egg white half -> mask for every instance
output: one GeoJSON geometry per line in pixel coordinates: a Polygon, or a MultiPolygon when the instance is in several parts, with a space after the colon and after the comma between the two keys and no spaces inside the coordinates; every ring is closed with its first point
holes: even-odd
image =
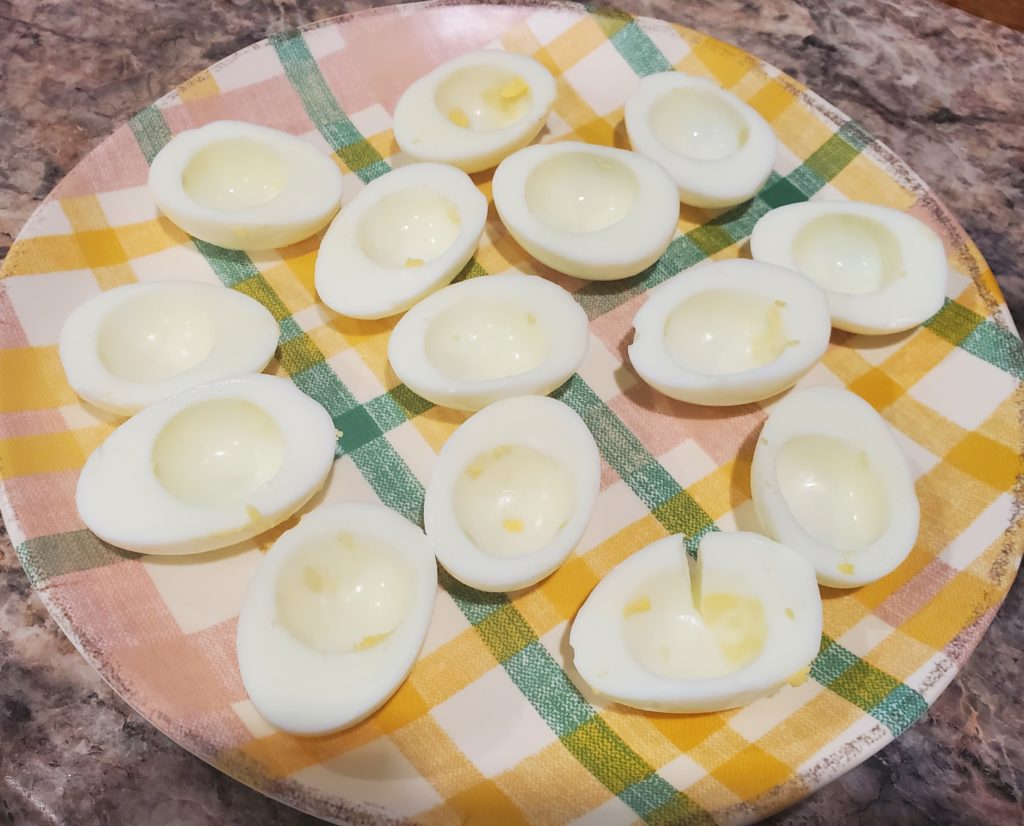
{"type": "Polygon", "coordinates": [[[633,276],[655,262],[663,254],[674,236],[679,216],[679,204],[674,185],[661,166],[643,156],[617,148],[568,141],[527,147],[503,160],[494,174],[492,190],[496,211],[511,235],[531,256],[555,270],[586,280],[613,280],[633,276]]]}
{"type": "Polygon", "coordinates": [[[333,421],[323,407],[296,388],[289,380],[262,374],[230,379],[192,388],[146,408],[119,426],[89,457],[78,480],[76,499],[78,512],[86,526],[101,539],[122,549],[151,554],[190,554],[222,548],[261,533],[292,515],[322,487],[333,463],[336,437],[333,421]]]}
{"type": "Polygon", "coordinates": [[[696,563],[687,556],[684,537],[674,534],[633,553],[604,576],[585,601],[572,624],[569,639],[575,666],[582,678],[597,692],[622,704],[651,711],[693,713],[717,711],[742,706],[775,692],[788,681],[798,682],[819,650],[822,627],[822,605],[813,570],[801,556],[784,546],[754,533],[710,533],[701,540],[696,563]]]}
{"type": "Polygon", "coordinates": [[[650,291],[646,301],[634,318],[635,339],[628,349],[630,361],[642,379],[669,397],[704,405],[732,405],[757,401],[775,395],[793,385],[817,363],[827,349],[831,330],[828,307],[823,291],[802,275],[778,267],[741,259],[706,263],[677,275],[650,291]]]}
{"type": "Polygon", "coordinates": [[[471,173],[491,168],[509,154],[529,143],[542,130],[555,98],[556,88],[553,76],[541,63],[529,57],[497,50],[481,50],[468,53],[442,64],[410,85],[398,101],[394,113],[393,130],[396,141],[404,154],[415,160],[447,163],[471,173]]]}
{"type": "Polygon", "coordinates": [[[399,168],[370,182],[334,219],[319,248],[315,268],[315,288],[322,301],[340,314],[361,319],[375,319],[397,314],[451,281],[473,256],[483,231],[487,213],[487,201],[466,174],[448,165],[421,163],[399,168]]]}
{"type": "Polygon", "coordinates": [[[867,402],[847,390],[820,387],[794,392],[773,406],[756,444],[751,471],[751,492],[757,515],[765,532],[804,556],[815,569],[820,584],[840,588],[857,587],[879,579],[897,568],[911,551],[918,534],[920,510],[909,468],[889,426],[867,402]]]}
{"type": "Polygon", "coordinates": [[[315,234],[331,220],[341,204],[342,174],[333,160],[303,139],[281,131],[249,123],[224,120],[178,133],[154,156],[149,173],[149,188],[160,210],[181,229],[200,240],[233,250],[266,250],[294,244],[315,234]]]}
{"type": "Polygon", "coordinates": [[[388,358],[397,375],[413,391],[436,404],[463,410],[478,410],[498,400],[524,394],[547,394],[568,380],[584,359],[590,338],[587,315],[568,292],[541,277],[514,274],[476,277],[444,288],[415,305],[396,325],[388,342],[388,358]]]}
{"type": "Polygon", "coordinates": [[[298,526],[284,533],[268,552],[249,585],[238,622],[236,651],[243,684],[257,710],[271,725],[296,734],[316,736],[356,724],[384,704],[406,678],[417,657],[430,624],[437,588],[437,564],[422,530],[398,514],[380,505],[350,502],[323,506],[304,516],[298,526]]]}
{"type": "Polygon", "coordinates": [[[280,333],[276,320],[263,305],[242,293],[219,286],[192,282],[169,281],[123,285],[101,293],[78,307],[67,317],[60,334],[60,359],[70,384],[85,401],[126,416],[187,388],[236,375],[260,372],[273,357],[280,333]]]}
{"type": "Polygon", "coordinates": [[[912,216],[896,209],[852,201],[819,201],[782,206],[767,213],[756,223],[749,243],[754,259],[802,272],[827,292],[833,327],[865,335],[886,334],[911,329],[934,315],[943,306],[948,278],[948,268],[942,242],[933,230],[912,216]]]}
{"type": "Polygon", "coordinates": [[[534,584],[552,573],[569,556],[581,538],[592,513],[600,485],[600,458],[592,436],[581,418],[562,402],[542,396],[524,396],[498,401],[466,420],[443,445],[426,491],[424,506],[424,525],[438,559],[456,579],[477,589],[495,592],[516,590],[534,584]]]}
{"type": "Polygon", "coordinates": [[[678,200],[690,205],[707,208],[721,208],[744,202],[753,197],[770,175],[777,153],[778,141],[771,127],[757,111],[710,80],[675,72],[663,72],[644,76],[627,101],[624,113],[625,123],[633,149],[657,162],[668,171],[678,188],[678,200]]]}

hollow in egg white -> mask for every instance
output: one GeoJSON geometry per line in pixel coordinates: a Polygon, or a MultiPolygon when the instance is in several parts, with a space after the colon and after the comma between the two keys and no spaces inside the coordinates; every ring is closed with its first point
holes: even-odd
{"type": "Polygon", "coordinates": [[[816,364],[827,349],[831,329],[827,303],[822,289],[798,273],[746,259],[709,262],[685,271],[652,289],[634,319],[635,336],[627,351],[633,367],[644,381],[671,398],[704,405],[733,405],[763,400],[792,386],[816,364]]]}
{"type": "Polygon", "coordinates": [[[468,53],[444,63],[410,85],[396,104],[393,125],[395,139],[404,154],[415,160],[450,164],[470,173],[492,168],[508,155],[529,143],[542,130],[555,98],[555,82],[550,72],[539,62],[529,57],[497,50],[481,50],[468,53]]]}
{"type": "Polygon", "coordinates": [[[286,246],[307,239],[325,226],[339,209],[342,192],[342,172],[331,158],[301,138],[274,129],[238,121],[217,121],[176,134],[154,157],[149,171],[148,186],[161,212],[184,231],[205,242],[236,250],[264,250],[286,246]]]}
{"type": "Polygon", "coordinates": [[[764,532],[804,556],[814,568],[820,584],[838,588],[854,588],[879,579],[898,567],[911,551],[918,535],[920,510],[908,464],[889,426],[866,401],[848,391],[823,386],[794,392],[773,406],[758,438],[751,468],[751,496],[764,532]]]}
{"type": "Polygon", "coordinates": [[[476,251],[486,220],[488,202],[465,173],[444,164],[422,163],[399,168],[370,182],[335,218],[320,244],[315,267],[315,288],[323,303],[341,314],[360,319],[375,319],[397,314],[454,279],[476,251]]]}
{"type": "Polygon", "coordinates": [[[541,277],[514,274],[476,277],[440,290],[417,304],[396,324],[388,343],[389,362],[403,383],[419,395],[436,404],[463,410],[478,410],[495,401],[524,394],[548,394],[569,379],[585,357],[589,341],[588,316],[568,292],[541,277]]]}
{"type": "Polygon", "coordinates": [[[753,197],[770,175],[777,153],[778,141],[771,127],[757,111],[710,80],[675,72],[662,72],[645,76],[626,102],[625,123],[633,149],[657,162],[665,168],[676,184],[680,202],[706,208],[721,208],[744,202],[753,197]]]}
{"type": "Polygon", "coordinates": [[[188,388],[237,375],[261,372],[273,356],[279,337],[278,323],[264,306],[244,294],[218,285],[179,281],[127,284],[104,292],[77,307],[67,318],[60,333],[59,354],[69,382],[81,398],[99,407],[123,415],[132,415],[142,408],[188,388]]]}
{"type": "Polygon", "coordinates": [[[466,420],[443,445],[426,491],[424,506],[424,527],[439,560],[457,580],[484,591],[509,591],[527,587],[550,575],[569,556],[584,533],[596,500],[600,482],[600,459],[592,436],[581,418],[562,402],[542,396],[524,396],[498,401],[466,420]]]}
{"type": "Polygon", "coordinates": [[[236,642],[240,674],[246,690],[259,713],[274,726],[301,735],[319,735],[354,725],[385,703],[408,675],[423,643],[431,619],[437,586],[436,562],[423,532],[398,514],[380,505],[350,502],[323,506],[308,514],[274,543],[250,582],[239,618],[236,642]]]}
{"type": "Polygon", "coordinates": [[[531,256],[557,271],[586,280],[613,280],[633,276],[650,266],[665,252],[675,233],[679,216],[679,202],[671,180],[660,166],[646,157],[616,148],[570,141],[526,147],[503,161],[494,174],[492,191],[496,210],[511,235],[531,256]]]}

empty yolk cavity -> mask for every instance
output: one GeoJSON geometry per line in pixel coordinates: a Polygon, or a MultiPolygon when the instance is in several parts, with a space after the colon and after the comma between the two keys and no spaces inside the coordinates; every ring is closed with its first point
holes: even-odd
{"type": "Polygon", "coordinates": [[[461,226],[458,210],[447,198],[429,187],[419,186],[385,195],[365,212],[358,224],[357,238],[364,253],[376,264],[385,268],[399,268],[421,265],[442,256],[457,239],[461,226]],[[420,263],[410,265],[410,261],[420,263]]]}
{"type": "Polygon", "coordinates": [[[676,679],[693,679],[718,677],[738,671],[755,659],[764,647],[767,631],[763,605],[757,598],[727,593],[711,593],[703,596],[699,610],[694,607],[690,579],[684,572],[663,573],[643,586],[641,596],[628,603],[623,612],[623,634],[629,650],[640,664],[653,673],[676,679]]]}
{"type": "Polygon", "coordinates": [[[438,87],[434,101],[437,108],[447,119],[458,126],[476,131],[490,131],[507,127],[522,119],[528,113],[532,99],[532,94],[528,83],[521,77],[499,68],[484,65],[464,68],[448,76],[438,87]]]}
{"type": "Polygon", "coordinates": [[[888,505],[884,496],[885,486],[874,470],[867,454],[855,444],[823,434],[807,434],[792,438],[779,449],[776,471],[783,499],[798,523],[815,540],[841,551],[855,551],[870,544],[883,534],[888,522],[888,505]]]}
{"type": "Polygon", "coordinates": [[[413,571],[392,549],[375,540],[354,534],[342,533],[322,536],[309,541],[295,552],[282,567],[276,591],[277,618],[283,627],[297,640],[310,649],[329,654],[369,649],[379,644],[400,625],[406,615],[413,588],[413,571]]]}
{"type": "Polygon", "coordinates": [[[517,556],[535,552],[548,545],[571,517],[575,499],[572,480],[567,470],[553,458],[529,447],[505,445],[481,454],[473,459],[456,481],[453,504],[458,524],[473,543],[483,551],[499,556],[517,556]]]}
{"type": "Polygon", "coordinates": [[[502,303],[473,300],[456,304],[438,314],[428,327],[425,338],[426,356],[439,371],[459,381],[483,381],[519,375],[535,368],[545,360],[549,351],[549,343],[544,331],[525,308],[509,302],[502,303]]]}
{"type": "Polygon", "coordinates": [[[664,332],[666,348],[671,359],[682,368],[704,375],[724,375],[756,369],[775,361],[786,347],[798,343],[789,341],[778,303],[759,295],[732,290],[719,289],[702,292],[683,300],[667,318],[664,332]]]}

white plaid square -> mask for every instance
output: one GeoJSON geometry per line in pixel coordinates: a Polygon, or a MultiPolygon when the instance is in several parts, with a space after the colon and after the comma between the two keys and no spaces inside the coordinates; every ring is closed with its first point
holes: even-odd
{"type": "Polygon", "coordinates": [[[485,777],[494,777],[555,741],[555,735],[530,704],[522,702],[522,694],[502,667],[495,667],[475,681],[432,709],[431,713],[452,740],[485,777]]]}

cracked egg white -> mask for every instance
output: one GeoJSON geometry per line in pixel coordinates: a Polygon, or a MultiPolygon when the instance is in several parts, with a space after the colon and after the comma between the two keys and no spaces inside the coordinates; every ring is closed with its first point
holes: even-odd
{"type": "Polygon", "coordinates": [[[822,629],[822,604],[812,568],[801,556],[786,547],[755,533],[710,533],[701,540],[696,561],[688,556],[682,535],[668,536],[632,554],[606,574],[587,598],[572,624],[569,640],[576,670],[596,692],[625,705],[652,711],[694,713],[724,710],[747,704],[773,693],[787,683],[800,684],[819,648],[822,629]]]}

